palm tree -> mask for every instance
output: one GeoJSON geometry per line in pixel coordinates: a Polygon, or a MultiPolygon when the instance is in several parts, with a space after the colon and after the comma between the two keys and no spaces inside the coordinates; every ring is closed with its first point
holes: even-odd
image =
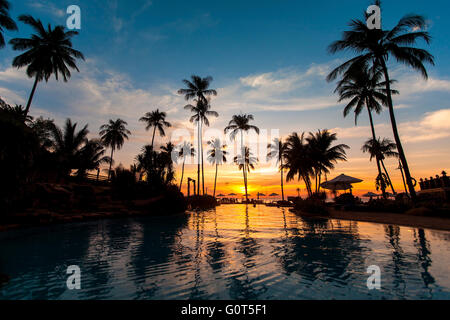
{"type": "Polygon", "coordinates": [[[239,170],[243,170],[244,182],[245,190],[246,202],[248,202],[247,176],[247,172],[250,173],[251,169],[254,169],[254,165],[258,162],[258,158],[254,157],[249,148],[248,147],[244,147],[241,154],[237,156],[235,156],[233,161],[237,166],[238,164],[239,170]]]}
{"type": "Polygon", "coordinates": [[[85,144],[80,150],[76,161],[77,161],[76,167],[78,168],[77,175],[79,177],[83,177],[86,175],[86,171],[98,169],[104,163],[108,163],[111,165],[112,161],[112,157],[104,156],[105,150],[103,143],[100,141],[95,139],[93,140],[88,140],[85,144]]]}
{"type": "Polygon", "coordinates": [[[348,145],[340,144],[333,146],[332,145],[337,139],[337,133],[331,133],[327,130],[320,130],[314,134],[311,132],[306,140],[308,143],[309,155],[313,162],[316,190],[315,190],[317,194],[320,190],[321,178],[322,174],[329,174],[330,170],[334,169],[335,165],[338,161],[346,161],[346,152],[345,150],[350,148],[348,145]]]}
{"type": "MultiPolygon", "coordinates": [[[[379,139],[370,139],[366,141],[362,148],[362,152],[370,154],[370,159],[371,161],[374,157],[382,166],[387,179],[388,183],[391,187],[393,194],[397,194],[396,193],[391,180],[384,163],[385,158],[398,158],[398,153],[394,150],[396,150],[396,144],[389,139],[385,138],[383,140],[379,139]]],[[[381,177],[381,171],[379,175],[381,177]]],[[[381,187],[383,184],[381,182],[381,187]]]]}
{"type": "Polygon", "coordinates": [[[286,141],[287,147],[285,158],[285,163],[284,167],[287,169],[286,181],[288,182],[292,180],[298,175],[298,181],[303,179],[309,196],[313,195],[311,184],[310,177],[313,173],[313,161],[309,154],[309,148],[303,133],[299,135],[295,132],[288,137],[286,141]]]}
{"type": "Polygon", "coordinates": [[[190,142],[186,142],[186,141],[181,145],[179,146],[179,150],[178,157],[183,159],[182,169],[182,173],[180,181],[180,185],[179,189],[181,192],[183,180],[184,176],[185,162],[187,157],[194,157],[195,155],[195,150],[193,146],[190,142]]]}
{"type": "Polygon", "coordinates": [[[189,104],[184,107],[187,111],[188,110],[195,114],[191,116],[190,121],[192,123],[197,123],[198,133],[198,156],[199,160],[197,166],[198,164],[197,179],[197,194],[200,194],[200,164],[201,162],[202,178],[202,189],[203,195],[205,195],[204,176],[203,150],[202,136],[203,124],[209,127],[209,121],[208,116],[218,117],[220,115],[215,111],[210,110],[211,106],[208,99],[203,98],[199,98],[194,100],[197,104],[194,106],[189,104]]]}
{"type": "MultiPolygon", "coordinates": [[[[407,15],[402,18],[394,28],[390,30],[374,29],[369,29],[364,21],[358,20],[353,20],[350,24],[351,30],[344,32],[341,40],[336,41],[329,46],[329,52],[335,53],[339,51],[349,50],[354,52],[357,56],[344,63],[335,69],[328,75],[327,80],[332,81],[340,74],[363,65],[372,63],[377,67],[381,67],[383,72],[386,86],[387,103],[389,110],[391,124],[400,159],[403,166],[407,183],[412,199],[416,201],[416,195],[412,179],[397,127],[395,116],[391,91],[390,87],[391,83],[387,65],[389,57],[394,57],[397,61],[406,65],[420,72],[426,80],[428,76],[424,63],[429,63],[434,66],[434,57],[426,50],[417,48],[413,46],[418,40],[423,39],[428,45],[432,39],[426,30],[426,21],[424,17],[419,15],[407,15]]],[[[380,1],[376,0],[375,4],[380,5],[380,1]]]]}
{"type": "MultiPolygon", "coordinates": [[[[241,154],[245,154],[244,144],[244,140],[243,133],[253,130],[259,135],[259,128],[256,126],[250,124],[250,121],[254,120],[253,115],[249,114],[242,114],[238,115],[233,115],[228,125],[224,130],[225,135],[230,131],[230,137],[233,141],[239,132],[241,136],[241,154]]],[[[248,170],[244,168],[244,175],[245,185],[247,185],[247,172],[248,170]]],[[[245,162],[244,165],[245,167],[245,162]]]]}
{"type": "Polygon", "coordinates": [[[281,185],[282,201],[286,200],[285,199],[284,194],[284,181],[283,174],[284,164],[283,159],[286,155],[286,152],[288,148],[287,143],[285,143],[281,140],[277,138],[275,138],[271,144],[268,144],[268,149],[271,149],[270,150],[267,155],[268,160],[269,159],[276,159],[276,164],[279,165],[279,169],[281,174],[281,185]]]}
{"type": "Polygon", "coordinates": [[[220,165],[227,162],[226,155],[229,153],[225,150],[226,146],[226,145],[222,143],[220,139],[217,138],[210,141],[208,141],[208,145],[212,146],[210,147],[212,148],[208,150],[208,161],[212,164],[216,166],[215,174],[214,189],[213,197],[215,197],[216,191],[216,186],[218,169],[218,165],[220,165]]]}
{"type": "Polygon", "coordinates": [[[183,82],[187,88],[183,88],[178,90],[178,94],[181,94],[185,96],[186,101],[192,99],[197,98],[197,100],[206,100],[206,97],[214,95],[215,96],[217,95],[217,91],[213,89],[209,89],[210,84],[214,79],[210,76],[203,78],[196,75],[191,75],[191,81],[184,79],[183,82]]]}
{"type": "Polygon", "coordinates": [[[110,119],[108,124],[105,124],[100,127],[100,135],[102,143],[106,146],[111,148],[111,154],[110,158],[111,158],[110,164],[108,172],[108,180],[110,179],[111,169],[113,161],[113,156],[115,149],[120,150],[124,143],[124,140],[129,138],[128,135],[131,135],[131,132],[126,128],[127,122],[121,119],[118,119],[114,121],[110,119]]]}
{"type": "Polygon", "coordinates": [[[153,127],[153,130],[151,146],[153,147],[154,145],[154,141],[156,130],[157,129],[158,129],[160,136],[164,137],[165,136],[165,132],[164,127],[168,127],[167,128],[171,127],[171,124],[165,120],[167,115],[165,112],[161,112],[157,108],[156,111],[148,112],[142,117],[138,120],[147,123],[146,130],[148,130],[153,127]]]}
{"type": "Polygon", "coordinates": [[[18,30],[16,24],[9,14],[10,5],[9,1],[5,0],[0,0],[0,48],[2,48],[5,46],[5,42],[3,34],[4,30],[4,29],[12,31],[18,30]]]}
{"type": "MultiPolygon", "coordinates": [[[[335,91],[339,93],[339,102],[346,100],[351,100],[344,109],[344,118],[353,110],[355,115],[355,124],[357,124],[358,117],[364,108],[365,107],[368,112],[372,135],[372,139],[377,140],[376,136],[372,113],[374,110],[378,115],[382,110],[382,105],[387,105],[387,98],[385,86],[385,82],[381,81],[383,74],[381,68],[373,68],[369,69],[368,66],[361,66],[360,68],[349,70],[339,82],[335,91]]],[[[378,175],[381,176],[382,172],[378,157],[376,163],[377,163],[378,175]]],[[[382,196],[385,197],[385,186],[381,184],[382,196]]],[[[391,94],[398,94],[397,90],[391,90],[391,94]]],[[[392,84],[395,80],[390,80],[392,84]]]]}
{"type": "Polygon", "coordinates": [[[29,38],[15,38],[9,41],[13,49],[25,52],[14,58],[12,65],[18,68],[27,67],[26,72],[29,78],[34,78],[34,84],[26,106],[25,113],[27,115],[29,111],[36,88],[38,82],[44,80],[47,82],[53,74],[57,81],[60,73],[66,83],[71,76],[70,68],[80,72],[76,64],[76,59],[85,59],[82,53],[72,48],[72,44],[71,37],[78,35],[78,31],[65,31],[65,26],[57,26],[53,28],[49,25],[46,29],[40,20],[35,19],[29,15],[20,15],[19,20],[32,27],[37,32],[29,38]]]}
{"type": "Polygon", "coordinates": [[[61,166],[61,170],[65,176],[69,175],[71,169],[77,168],[77,160],[80,154],[80,150],[85,146],[88,141],[87,136],[89,132],[86,125],[80,130],[76,132],[77,123],[72,123],[70,119],[67,119],[63,130],[56,126],[52,127],[52,141],[53,143],[52,148],[61,166]]]}

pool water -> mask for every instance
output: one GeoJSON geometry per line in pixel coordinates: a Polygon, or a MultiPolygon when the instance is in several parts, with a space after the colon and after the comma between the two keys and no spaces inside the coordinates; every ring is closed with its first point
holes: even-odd
{"type": "Polygon", "coordinates": [[[263,206],[223,205],[213,210],[180,216],[119,219],[44,227],[0,233],[0,273],[8,275],[11,280],[0,288],[0,299],[278,299],[450,299],[450,232],[445,232],[349,221],[301,218],[284,209],[263,206]],[[69,265],[78,265],[81,272],[81,290],[69,290],[65,282],[69,276],[66,272],[69,265]],[[367,286],[367,268],[372,265],[380,266],[381,274],[381,290],[369,290],[367,286]]]}

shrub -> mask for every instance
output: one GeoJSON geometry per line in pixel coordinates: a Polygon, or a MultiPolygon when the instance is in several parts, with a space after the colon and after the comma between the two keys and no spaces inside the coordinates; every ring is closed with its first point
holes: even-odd
{"type": "Polygon", "coordinates": [[[313,214],[328,215],[328,212],[329,213],[324,201],[315,199],[313,198],[309,198],[305,200],[300,200],[296,202],[294,209],[300,211],[307,213],[313,214]]]}

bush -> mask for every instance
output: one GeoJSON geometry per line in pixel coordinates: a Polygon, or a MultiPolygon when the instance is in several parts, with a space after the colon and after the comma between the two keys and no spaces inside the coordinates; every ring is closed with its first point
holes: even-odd
{"type": "Polygon", "coordinates": [[[213,196],[207,195],[202,196],[198,195],[194,196],[192,196],[187,199],[187,201],[189,205],[192,209],[209,209],[214,208],[218,205],[217,200],[213,196]]]}
{"type": "Polygon", "coordinates": [[[356,202],[356,198],[353,195],[349,193],[345,193],[335,198],[334,202],[339,205],[350,206],[355,205],[357,201],[356,202]]]}
{"type": "Polygon", "coordinates": [[[324,215],[328,215],[329,213],[324,201],[315,199],[313,198],[309,198],[305,200],[301,200],[297,201],[294,207],[295,210],[301,211],[306,213],[324,215]]]}

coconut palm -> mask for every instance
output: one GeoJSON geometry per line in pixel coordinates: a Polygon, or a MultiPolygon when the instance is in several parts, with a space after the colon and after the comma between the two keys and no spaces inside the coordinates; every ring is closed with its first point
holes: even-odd
{"type": "Polygon", "coordinates": [[[84,60],[83,54],[79,51],[73,49],[71,38],[76,35],[78,35],[78,31],[66,31],[64,26],[57,26],[53,28],[49,24],[46,29],[39,19],[35,19],[29,15],[20,15],[19,20],[32,27],[36,33],[29,38],[15,38],[9,41],[13,49],[25,52],[14,58],[12,65],[18,68],[27,67],[26,72],[29,78],[34,78],[34,84],[25,109],[25,115],[28,115],[31,104],[38,82],[44,80],[47,82],[53,74],[58,81],[60,73],[65,83],[71,76],[70,68],[79,71],[76,63],[76,59],[80,59],[84,60]]]}
{"type": "Polygon", "coordinates": [[[245,190],[246,202],[248,202],[248,192],[247,177],[247,173],[250,173],[251,170],[255,168],[255,164],[258,162],[258,158],[253,156],[253,155],[248,147],[244,147],[244,148],[240,150],[242,151],[240,155],[235,156],[233,160],[236,165],[238,165],[239,169],[243,171],[244,181],[245,190]]]}
{"type": "Polygon", "coordinates": [[[3,48],[5,45],[4,34],[3,36],[4,29],[11,31],[13,31],[17,30],[17,26],[13,19],[10,17],[9,13],[10,5],[9,1],[5,0],[0,0],[0,48],[3,48]]]}
{"type": "MultiPolygon", "coordinates": [[[[250,124],[250,121],[254,120],[253,115],[249,114],[242,114],[238,115],[233,115],[228,125],[224,130],[225,135],[230,131],[230,137],[233,141],[238,133],[240,133],[241,139],[241,153],[244,153],[244,138],[243,133],[248,132],[252,130],[259,134],[259,128],[256,126],[250,124]]],[[[247,171],[244,167],[244,175],[245,185],[247,185],[247,171]]],[[[245,162],[244,165],[245,167],[245,162]]]]}
{"type": "Polygon", "coordinates": [[[317,194],[320,190],[320,187],[322,174],[329,174],[330,170],[334,169],[335,165],[338,161],[346,161],[346,152],[345,150],[350,148],[348,145],[340,144],[333,146],[332,145],[337,139],[337,134],[329,132],[328,130],[320,130],[315,133],[310,133],[306,140],[308,143],[308,153],[313,162],[314,173],[316,185],[315,190],[317,194]]]}
{"type": "Polygon", "coordinates": [[[154,141],[156,130],[157,129],[158,129],[160,136],[164,137],[165,136],[165,132],[164,128],[167,127],[167,128],[171,127],[171,124],[165,120],[167,115],[165,112],[160,112],[159,109],[154,110],[156,111],[148,112],[142,117],[138,120],[146,123],[146,130],[153,128],[152,140],[151,145],[153,149],[154,145],[154,141]]]}
{"type": "Polygon", "coordinates": [[[214,79],[210,76],[203,78],[196,75],[191,75],[191,81],[184,79],[183,82],[186,86],[186,88],[179,89],[177,94],[181,94],[185,96],[186,101],[196,98],[199,100],[206,100],[206,97],[211,96],[216,96],[218,92],[214,89],[209,89],[210,84],[214,79]]]}
{"type": "Polygon", "coordinates": [[[200,194],[200,165],[201,163],[202,179],[202,189],[203,195],[205,194],[204,175],[203,151],[202,134],[203,128],[203,124],[208,127],[210,123],[208,117],[211,116],[217,117],[220,115],[215,111],[211,111],[211,106],[208,99],[199,97],[200,98],[193,100],[196,102],[195,106],[190,104],[186,105],[184,109],[188,110],[193,114],[190,119],[190,123],[196,123],[198,132],[198,158],[197,182],[197,194],[200,194]]]}
{"type": "MultiPolygon", "coordinates": [[[[428,45],[432,39],[426,29],[426,22],[424,17],[419,15],[407,15],[402,18],[394,28],[390,30],[374,29],[372,30],[368,28],[365,21],[359,20],[353,20],[350,24],[351,30],[343,33],[342,39],[334,42],[329,46],[329,51],[334,54],[339,51],[349,50],[354,52],[356,56],[335,69],[328,75],[327,80],[334,80],[338,75],[355,69],[359,66],[372,64],[382,69],[386,87],[387,103],[389,110],[391,124],[400,159],[403,166],[407,183],[412,199],[416,200],[416,195],[413,182],[398,131],[395,116],[391,91],[391,83],[387,65],[389,57],[393,57],[399,62],[420,72],[423,77],[427,80],[428,76],[424,63],[429,63],[434,66],[434,57],[426,50],[414,47],[414,44],[419,40],[424,40],[428,45]]],[[[380,5],[380,1],[375,1],[375,4],[380,5]]]]}
{"type": "Polygon", "coordinates": [[[195,150],[193,146],[190,142],[189,142],[184,141],[179,147],[178,158],[182,158],[183,160],[182,167],[182,171],[179,190],[181,191],[184,175],[184,173],[186,158],[195,156],[195,150]]]}
{"type": "Polygon", "coordinates": [[[86,141],[85,145],[81,148],[78,154],[76,162],[77,172],[77,177],[85,177],[87,171],[92,170],[98,169],[104,163],[112,164],[112,158],[104,155],[105,151],[106,151],[102,142],[98,140],[94,139],[86,141]]]}
{"type": "Polygon", "coordinates": [[[127,122],[121,119],[114,120],[109,120],[108,124],[105,124],[100,127],[100,133],[101,142],[106,146],[111,148],[111,154],[110,158],[111,158],[110,164],[108,172],[108,180],[110,179],[111,169],[113,161],[113,156],[115,149],[120,150],[124,143],[125,139],[128,140],[128,135],[131,135],[131,132],[126,128],[127,122]]]}
{"type": "MultiPolygon", "coordinates": [[[[396,193],[389,175],[384,163],[385,158],[398,158],[399,154],[395,151],[396,149],[396,144],[389,139],[385,138],[383,140],[379,139],[370,139],[366,141],[362,148],[362,152],[370,154],[370,161],[374,158],[382,165],[388,183],[391,187],[393,194],[397,194],[396,193]]],[[[380,172],[379,176],[383,175],[380,172]]],[[[381,186],[384,184],[382,183],[379,185],[381,186]]]]}
{"type": "Polygon", "coordinates": [[[286,140],[287,148],[285,158],[285,163],[284,167],[287,169],[286,180],[288,182],[292,180],[298,175],[298,182],[303,178],[309,197],[313,194],[312,190],[310,177],[313,173],[313,161],[309,154],[309,148],[303,133],[300,135],[294,131],[286,140]]]}
{"type": "Polygon", "coordinates": [[[52,128],[52,140],[53,144],[52,147],[61,167],[60,169],[65,176],[69,175],[71,170],[77,167],[77,161],[81,149],[85,146],[88,141],[87,136],[89,132],[86,125],[80,130],[76,132],[77,123],[74,123],[68,118],[62,131],[57,125],[52,128]]]}
{"type": "Polygon", "coordinates": [[[287,144],[285,143],[281,140],[277,138],[275,138],[272,143],[268,145],[269,153],[268,151],[267,158],[270,159],[276,159],[276,164],[279,165],[279,168],[281,176],[281,185],[282,201],[286,200],[285,199],[284,194],[284,179],[283,175],[284,163],[283,159],[286,155],[286,152],[288,148],[287,144]]]}
{"type": "Polygon", "coordinates": [[[208,151],[208,161],[216,167],[215,174],[214,186],[214,190],[213,197],[215,197],[216,191],[216,184],[217,180],[218,166],[222,164],[227,162],[227,158],[226,157],[228,153],[225,149],[226,148],[226,144],[222,144],[221,140],[217,138],[215,139],[210,140],[212,141],[208,141],[208,145],[211,147],[208,151]]]}
{"type": "MultiPolygon", "coordinates": [[[[377,139],[372,114],[372,112],[381,113],[383,105],[387,105],[387,98],[385,86],[385,81],[382,81],[383,73],[381,68],[368,68],[368,66],[362,66],[359,68],[351,70],[344,75],[343,79],[339,82],[335,91],[339,93],[339,102],[346,100],[351,100],[344,109],[344,118],[353,110],[355,115],[355,124],[357,124],[357,120],[364,108],[368,111],[369,118],[373,141],[377,139]]],[[[377,162],[378,175],[382,174],[380,163],[377,157],[377,162]]],[[[385,196],[385,188],[382,183],[380,187],[384,198],[385,196]]],[[[397,90],[391,90],[391,94],[398,94],[397,90]]],[[[395,81],[391,80],[391,84],[395,81]]]]}

